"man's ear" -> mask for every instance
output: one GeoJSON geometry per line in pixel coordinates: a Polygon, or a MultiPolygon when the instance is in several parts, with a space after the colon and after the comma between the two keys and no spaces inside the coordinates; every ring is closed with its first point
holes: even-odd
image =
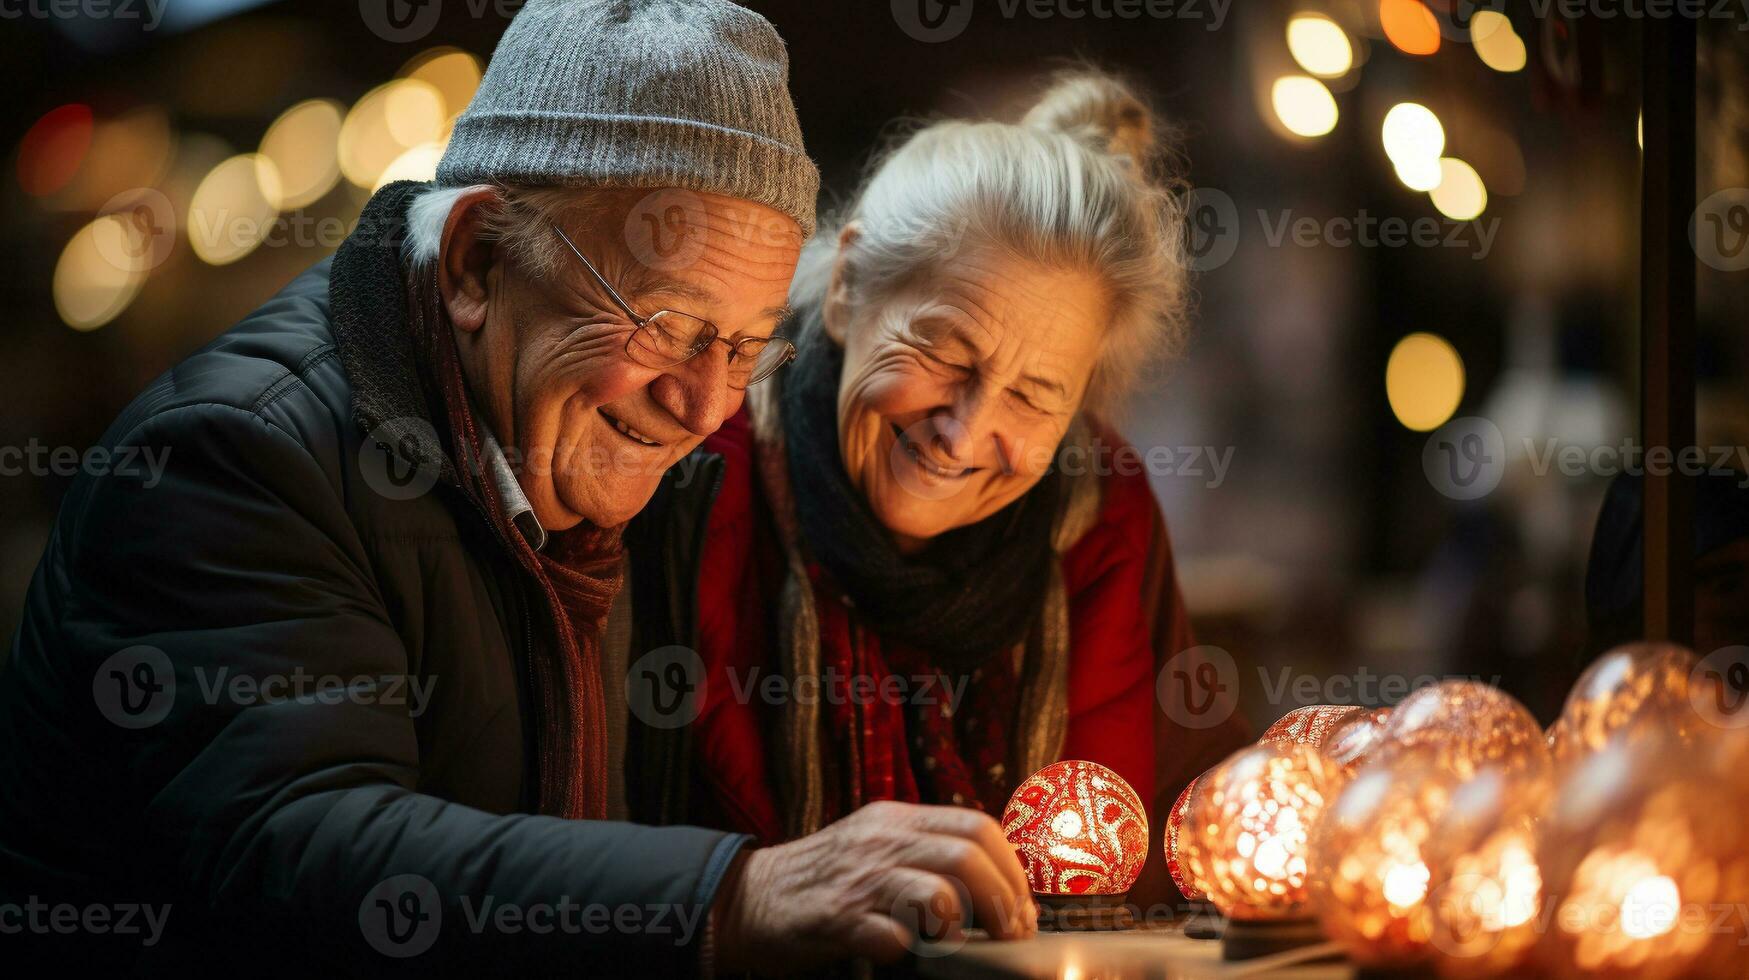
{"type": "Polygon", "coordinates": [[[850,313],[851,270],[846,257],[861,235],[859,223],[852,221],[844,226],[838,236],[837,251],[833,259],[831,275],[822,309],[822,320],[827,336],[840,346],[844,346],[850,313]]]}
{"type": "Polygon", "coordinates": [[[464,193],[455,201],[445,222],[438,256],[438,288],[450,320],[459,329],[469,332],[477,331],[485,325],[492,282],[490,272],[497,259],[495,243],[483,236],[487,217],[503,203],[492,188],[480,188],[464,193]]]}

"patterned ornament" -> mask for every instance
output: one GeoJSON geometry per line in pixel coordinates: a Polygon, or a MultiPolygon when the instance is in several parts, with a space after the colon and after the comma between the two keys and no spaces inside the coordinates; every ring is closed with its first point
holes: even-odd
{"type": "Polygon", "coordinates": [[[1020,784],[1005,808],[1001,826],[1007,839],[1015,847],[1034,893],[1060,895],[1112,895],[1126,893],[1140,873],[1147,852],[1148,830],[1144,806],[1135,791],[1111,769],[1093,762],[1069,759],[1046,766],[1020,784]]]}
{"type": "Polygon", "coordinates": [[[1308,745],[1321,751],[1338,726],[1352,716],[1363,712],[1362,708],[1345,705],[1310,705],[1293,710],[1278,720],[1267,729],[1259,740],[1259,745],[1285,741],[1308,745]]]}
{"type": "Polygon", "coordinates": [[[1182,827],[1201,777],[1199,776],[1188,784],[1180,794],[1168,814],[1164,835],[1165,858],[1168,870],[1181,895],[1187,900],[1194,901],[1206,899],[1206,890],[1190,878],[1188,865],[1183,858],[1182,827]]]}

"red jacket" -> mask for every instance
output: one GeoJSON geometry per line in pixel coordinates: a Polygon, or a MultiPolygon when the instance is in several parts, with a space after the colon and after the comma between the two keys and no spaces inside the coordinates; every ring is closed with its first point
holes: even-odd
{"type": "MultiPolygon", "coordinates": [[[[1135,451],[1106,431],[1102,441],[1137,464],[1102,477],[1102,506],[1097,522],[1063,557],[1063,573],[1070,607],[1069,714],[1063,757],[1091,760],[1115,769],[1149,804],[1152,844],[1149,863],[1156,890],[1164,879],[1159,842],[1165,814],[1184,784],[1249,740],[1243,720],[1236,716],[1217,726],[1194,732],[1174,724],[1162,710],[1155,693],[1158,670],[1172,656],[1195,645],[1176,581],[1165,526],[1135,451]]],[[[703,445],[725,459],[725,475],[709,524],[700,570],[699,595],[700,654],[707,668],[702,707],[694,728],[695,820],[752,834],[769,844],[784,838],[767,747],[778,709],[759,697],[745,697],[750,670],[763,679],[775,671],[777,597],[786,573],[780,540],[757,473],[750,416],[744,408],[703,445]]],[[[816,602],[838,602],[816,591],[816,602]]],[[[1008,774],[1014,784],[1027,774],[1008,774]]]]}

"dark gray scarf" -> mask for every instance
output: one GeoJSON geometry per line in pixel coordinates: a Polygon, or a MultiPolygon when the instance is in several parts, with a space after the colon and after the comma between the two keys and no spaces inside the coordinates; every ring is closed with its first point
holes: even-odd
{"type": "Polygon", "coordinates": [[[967,670],[1022,640],[1042,605],[1054,560],[1052,537],[1060,481],[1054,468],[1022,497],[983,521],[939,535],[917,554],[903,555],[848,478],[838,444],[837,395],[843,363],[843,350],[820,329],[817,312],[803,312],[798,357],[783,375],[779,399],[798,526],[804,546],[852,601],[860,616],[881,634],[921,649],[946,670],[967,670]]]}

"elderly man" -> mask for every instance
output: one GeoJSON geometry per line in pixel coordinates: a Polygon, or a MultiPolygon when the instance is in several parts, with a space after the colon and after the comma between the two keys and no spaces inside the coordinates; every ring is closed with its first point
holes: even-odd
{"type": "Polygon", "coordinates": [[[1035,928],[1022,873],[993,822],[971,811],[881,803],[794,843],[752,851],[741,836],[665,823],[685,818],[686,746],[627,703],[627,663],[694,641],[690,580],[721,460],[688,455],[792,349],[774,335],[803,238],[813,229],[817,174],[801,145],[782,43],[763,18],[721,0],[536,0],[512,22],[430,186],[398,183],[375,195],[344,247],[140,395],[103,439],[168,455],[161,481],[85,477],[70,491],[36,576],[0,692],[0,955],[15,964],[20,949],[159,972],[563,971],[577,975],[800,968],[850,954],[893,960],[912,934],[906,911],[955,918],[966,905],[1000,937],[1035,928]]]}

